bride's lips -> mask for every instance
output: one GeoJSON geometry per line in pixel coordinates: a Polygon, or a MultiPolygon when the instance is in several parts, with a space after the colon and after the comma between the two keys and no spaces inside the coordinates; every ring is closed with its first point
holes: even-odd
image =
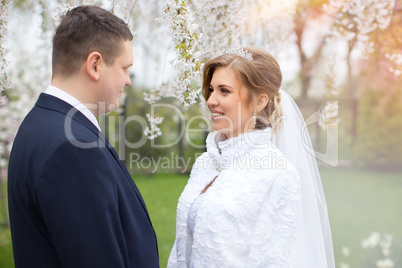
{"type": "Polygon", "coordinates": [[[218,118],[222,116],[225,114],[218,111],[213,110],[212,112],[211,110],[211,119],[214,120],[220,119],[218,118]]]}

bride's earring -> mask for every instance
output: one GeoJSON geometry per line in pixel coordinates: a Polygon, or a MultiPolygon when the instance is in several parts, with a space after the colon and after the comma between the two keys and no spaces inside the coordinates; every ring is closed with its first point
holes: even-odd
{"type": "Polygon", "coordinates": [[[256,119],[257,121],[256,112],[256,108],[254,111],[253,118],[253,122],[254,124],[253,128],[257,127],[256,126],[256,119]]]}

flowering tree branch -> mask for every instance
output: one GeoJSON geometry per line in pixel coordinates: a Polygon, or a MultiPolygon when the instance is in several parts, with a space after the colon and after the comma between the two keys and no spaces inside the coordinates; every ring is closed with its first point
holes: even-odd
{"type": "Polygon", "coordinates": [[[1,0],[0,5],[0,107],[5,104],[5,96],[2,96],[3,90],[9,87],[9,83],[7,74],[5,70],[6,65],[7,67],[7,62],[5,58],[6,52],[7,52],[3,45],[4,45],[4,42],[7,31],[7,23],[9,8],[10,0],[1,0]]]}
{"type": "MultiPolygon", "coordinates": [[[[168,0],[164,8],[161,20],[168,25],[168,35],[172,38],[172,42],[176,52],[177,57],[171,61],[171,64],[178,73],[175,79],[154,89],[149,92],[144,93],[144,99],[151,104],[156,102],[165,97],[174,97],[178,99],[186,106],[194,104],[201,90],[201,70],[203,63],[212,58],[224,53],[229,47],[236,47],[240,45],[241,36],[244,36],[242,29],[244,25],[245,14],[243,14],[243,5],[249,0],[223,0],[219,1],[207,0],[196,1],[176,0],[168,0]]],[[[145,131],[149,138],[155,138],[162,134],[157,126],[157,122],[162,122],[163,118],[155,118],[154,115],[149,115],[148,121],[150,125],[145,131]],[[157,131],[150,131],[153,129],[157,131]]]]}

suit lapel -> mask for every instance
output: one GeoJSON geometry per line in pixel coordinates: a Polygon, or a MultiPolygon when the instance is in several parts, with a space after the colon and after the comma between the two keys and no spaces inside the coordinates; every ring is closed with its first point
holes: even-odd
{"type": "MultiPolygon", "coordinates": [[[[92,132],[97,135],[100,140],[108,149],[117,163],[120,167],[129,183],[132,187],[138,198],[147,216],[150,223],[151,221],[143,199],[139,191],[127,169],[124,164],[120,159],[117,153],[103,134],[88,118],[75,108],[69,104],[53,96],[43,93],[41,93],[35,105],[42,108],[56,111],[62,113],[85,126],[92,132]]],[[[99,142],[98,146],[102,145],[99,142]]]]}
{"type": "Polygon", "coordinates": [[[106,142],[105,143],[107,147],[119,165],[125,175],[126,179],[128,179],[129,184],[131,185],[134,190],[144,209],[147,215],[149,220],[150,220],[148,212],[144,201],[142,197],[138,188],[134,182],[132,178],[124,164],[120,159],[117,153],[114,148],[104,136],[100,131],[100,134],[106,142]]]}

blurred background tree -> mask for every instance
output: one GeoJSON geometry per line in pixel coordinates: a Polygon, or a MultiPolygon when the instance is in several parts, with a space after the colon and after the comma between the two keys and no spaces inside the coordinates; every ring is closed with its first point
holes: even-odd
{"type": "Polygon", "coordinates": [[[401,170],[402,156],[402,135],[398,134],[402,132],[402,37],[402,6],[397,2],[388,28],[375,32],[370,36],[374,43],[375,52],[371,54],[368,60],[360,63],[361,65],[359,89],[359,95],[360,103],[357,130],[355,157],[357,164],[367,167],[383,170],[401,170]]]}

